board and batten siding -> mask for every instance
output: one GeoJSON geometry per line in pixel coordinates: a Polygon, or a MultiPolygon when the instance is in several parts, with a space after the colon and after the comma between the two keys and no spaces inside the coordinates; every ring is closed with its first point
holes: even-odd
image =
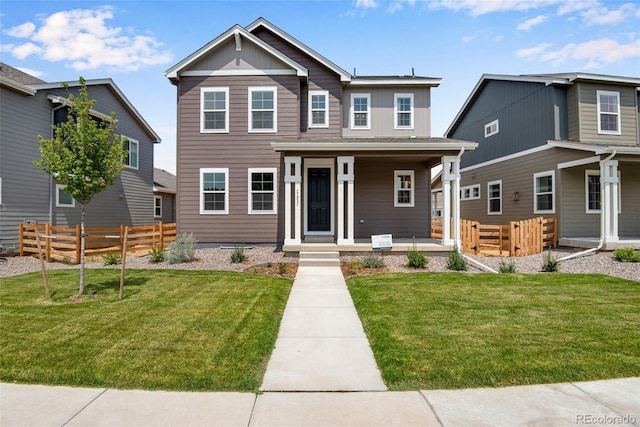
{"type": "Polygon", "coordinates": [[[612,145],[638,145],[638,97],[636,88],[623,86],[589,83],[577,83],[569,90],[570,94],[571,109],[577,113],[577,120],[572,120],[570,136],[573,140],[589,143],[612,145]],[[617,91],[620,95],[620,124],[621,130],[620,135],[598,134],[598,128],[597,91],[617,91]]]}
{"type": "Polygon", "coordinates": [[[355,224],[354,233],[356,239],[369,239],[372,234],[392,234],[394,238],[426,237],[430,235],[430,171],[425,167],[423,162],[393,161],[388,160],[360,158],[356,157],[355,162],[356,177],[354,182],[355,202],[354,220],[355,224]],[[394,207],[394,170],[414,170],[414,207],[394,207]]]}
{"type": "Polygon", "coordinates": [[[2,178],[2,202],[0,206],[0,245],[8,249],[17,247],[19,240],[19,224],[29,221],[43,223],[49,219],[49,176],[33,165],[33,161],[40,158],[38,134],[50,138],[51,108],[45,94],[39,93],[33,96],[25,95],[6,88],[0,87],[0,157],[0,178],[2,178]]]}
{"type": "Polygon", "coordinates": [[[343,98],[342,123],[342,133],[344,137],[412,137],[430,137],[431,130],[430,115],[431,101],[429,87],[401,86],[394,87],[356,86],[344,90],[343,98]],[[414,129],[394,129],[394,97],[395,93],[412,93],[414,97],[414,129]],[[370,129],[352,129],[351,118],[351,97],[352,93],[365,94],[370,94],[370,129]]]}
{"type": "Polygon", "coordinates": [[[215,55],[208,55],[190,66],[190,71],[202,71],[221,70],[228,71],[251,70],[284,70],[291,69],[290,66],[273,56],[268,54],[261,48],[244,38],[242,38],[240,51],[236,51],[236,45],[233,39],[224,43],[217,47],[215,55]]]}
{"type": "Polygon", "coordinates": [[[454,130],[446,136],[452,138],[477,142],[479,146],[476,150],[465,153],[461,160],[461,167],[467,167],[546,144],[547,140],[567,139],[567,107],[564,87],[546,86],[542,83],[505,81],[488,81],[454,130]],[[485,125],[498,119],[499,133],[485,137],[485,125]]]}
{"type": "MultiPolygon", "coordinates": [[[[283,138],[299,138],[298,110],[299,82],[297,76],[236,76],[232,77],[183,77],[179,83],[178,126],[178,157],[177,161],[178,187],[177,214],[179,233],[192,233],[201,242],[277,242],[285,239],[279,214],[248,215],[248,168],[277,168],[278,176],[282,175],[281,155],[272,149],[270,143],[283,138]],[[229,88],[229,133],[200,133],[200,88],[221,86],[229,88]],[[200,214],[200,168],[229,168],[229,214],[200,214]],[[248,133],[249,106],[248,88],[255,86],[277,86],[277,133],[248,133]]],[[[283,184],[280,178],[278,185],[278,213],[282,212],[283,201],[282,192],[283,184]]]]}

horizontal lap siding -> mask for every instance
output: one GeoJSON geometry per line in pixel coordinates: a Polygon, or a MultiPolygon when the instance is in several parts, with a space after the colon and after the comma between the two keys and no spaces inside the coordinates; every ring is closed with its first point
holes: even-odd
{"type": "Polygon", "coordinates": [[[382,234],[391,233],[395,237],[425,237],[429,235],[430,190],[429,171],[422,162],[396,162],[369,160],[356,157],[355,162],[356,179],[354,184],[355,198],[355,238],[368,238],[373,234],[382,234]],[[415,198],[414,207],[394,207],[394,170],[414,170],[415,198]],[[362,225],[359,220],[365,220],[362,225]]]}
{"type": "MultiPolygon", "coordinates": [[[[275,242],[283,240],[279,215],[248,215],[248,168],[277,168],[277,173],[281,173],[281,155],[272,149],[270,143],[284,137],[298,137],[297,103],[298,99],[298,78],[285,76],[269,77],[249,76],[245,77],[233,77],[183,78],[179,86],[180,98],[178,112],[178,211],[179,233],[192,232],[200,242],[275,242]],[[200,90],[201,86],[229,86],[229,134],[200,134],[200,90]],[[277,133],[248,133],[248,86],[277,86],[277,133]],[[229,215],[200,215],[200,168],[229,168],[229,215]]],[[[279,206],[283,205],[283,185],[280,181],[277,188],[279,206]]]]}

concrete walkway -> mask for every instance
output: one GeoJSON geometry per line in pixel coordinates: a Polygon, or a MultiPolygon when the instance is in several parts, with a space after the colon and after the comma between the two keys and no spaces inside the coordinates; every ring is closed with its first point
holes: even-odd
{"type": "Polygon", "coordinates": [[[589,382],[482,389],[393,392],[302,393],[270,392],[258,395],[251,393],[199,393],[50,387],[35,385],[0,384],[0,427],[44,426],[111,426],[227,426],[231,427],[302,426],[444,426],[574,426],[578,425],[611,426],[640,426],[640,377],[589,382]]]}
{"type": "Polygon", "coordinates": [[[339,267],[316,267],[300,266],[297,273],[284,313],[275,347],[270,359],[260,391],[384,391],[388,390],[383,381],[341,271],[339,267]]]}

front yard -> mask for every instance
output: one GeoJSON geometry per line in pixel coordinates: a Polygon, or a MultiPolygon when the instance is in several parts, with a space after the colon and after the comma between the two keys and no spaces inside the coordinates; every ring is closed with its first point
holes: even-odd
{"type": "Polygon", "coordinates": [[[636,376],[640,375],[640,283],[599,275],[557,274],[505,274],[417,273],[413,274],[385,274],[352,278],[347,283],[385,381],[391,390],[444,389],[517,385],[577,381],[636,376]]]}

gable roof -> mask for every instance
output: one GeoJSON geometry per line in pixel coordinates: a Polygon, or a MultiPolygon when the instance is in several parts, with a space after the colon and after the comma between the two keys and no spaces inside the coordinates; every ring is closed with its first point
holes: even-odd
{"type": "Polygon", "coordinates": [[[165,170],[157,168],[154,168],[153,187],[153,192],[160,192],[164,193],[175,194],[177,186],[176,176],[165,170]]]}
{"type": "Polygon", "coordinates": [[[489,81],[505,81],[518,82],[541,83],[547,85],[561,85],[568,86],[572,85],[577,81],[586,81],[610,83],[634,86],[640,87],[640,78],[604,75],[585,73],[573,72],[571,73],[541,74],[515,75],[489,74],[483,74],[472,90],[446,131],[444,135],[448,135],[454,130],[458,123],[489,81]]]}
{"type": "MultiPolygon", "coordinates": [[[[162,141],[157,133],[150,126],[143,117],[114,82],[111,78],[106,78],[102,79],[93,79],[85,81],[86,86],[94,86],[105,85],[109,86],[130,112],[138,121],[151,137],[154,143],[158,143],[162,141]]],[[[49,83],[31,84],[27,86],[34,90],[38,91],[42,90],[59,89],[62,87],[62,82],[58,82],[54,83],[49,83]]],[[[72,82],[67,82],[69,87],[76,87],[80,86],[80,81],[74,81],[72,82]]],[[[61,100],[65,101],[62,97],[61,100]]]]}
{"type": "Polygon", "coordinates": [[[185,71],[193,64],[228,40],[234,38],[237,44],[241,44],[241,39],[244,38],[278,59],[293,69],[299,77],[308,77],[308,70],[304,67],[260,39],[239,25],[235,25],[225,32],[181,61],[166,71],[164,75],[171,80],[174,84],[180,80],[181,73],[185,71]]]}
{"type": "Polygon", "coordinates": [[[35,83],[44,83],[44,81],[8,65],[0,61],[0,85],[9,88],[26,95],[36,95],[37,91],[27,86],[28,84],[35,83]]]}

